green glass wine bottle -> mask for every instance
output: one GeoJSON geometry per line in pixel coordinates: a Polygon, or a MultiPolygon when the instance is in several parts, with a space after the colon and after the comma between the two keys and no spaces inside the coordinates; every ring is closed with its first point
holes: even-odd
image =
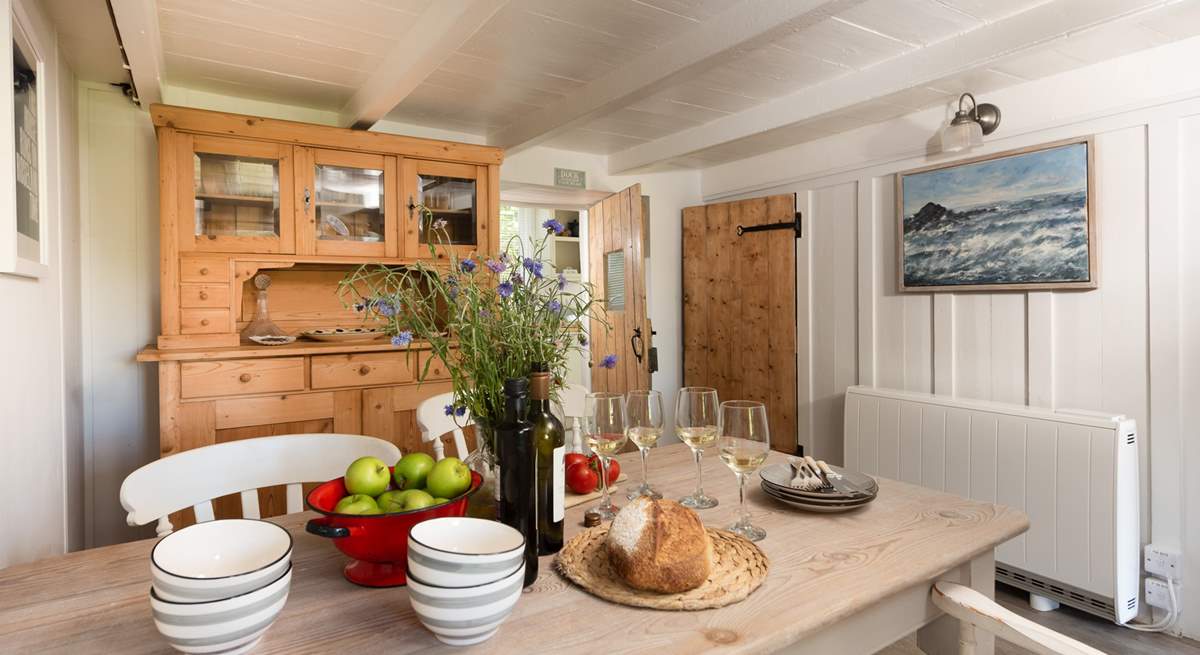
{"type": "Polygon", "coordinates": [[[537,473],[538,555],[556,554],[563,546],[565,475],[564,467],[565,445],[565,433],[561,421],[552,413],[550,395],[552,375],[543,365],[534,365],[534,371],[530,376],[530,405],[527,419],[533,426],[537,473]]]}

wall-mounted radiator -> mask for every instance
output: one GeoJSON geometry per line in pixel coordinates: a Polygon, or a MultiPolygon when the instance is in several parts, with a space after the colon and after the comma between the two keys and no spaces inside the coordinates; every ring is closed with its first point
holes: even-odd
{"type": "Polygon", "coordinates": [[[1064,410],[1052,411],[1024,406],[855,386],[846,391],[844,433],[845,466],[853,469],[1020,509],[1030,517],[1030,530],[996,548],[997,580],[1123,624],[1137,615],[1140,561],[1138,463],[1135,421],[1118,416],[1064,410]]]}

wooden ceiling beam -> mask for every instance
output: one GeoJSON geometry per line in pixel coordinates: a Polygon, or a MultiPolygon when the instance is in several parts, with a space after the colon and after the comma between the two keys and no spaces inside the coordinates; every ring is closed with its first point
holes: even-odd
{"type": "Polygon", "coordinates": [[[1102,25],[1135,17],[1171,4],[1174,0],[1057,0],[886,61],[857,73],[836,78],[802,89],[792,94],[608,155],[609,174],[629,172],[730,142],[828,115],[843,109],[985,66],[1002,58],[1038,48],[1076,33],[1102,25]]]}
{"type": "Polygon", "coordinates": [[[429,6],[340,111],[341,126],[368,129],[398,105],[450,56],[490,20],[510,0],[439,0],[429,6]]]}
{"type": "Polygon", "coordinates": [[[130,69],[130,75],[136,88],[137,98],[142,107],[147,108],[152,104],[162,102],[162,81],[164,66],[163,50],[155,0],[109,0],[117,31],[130,69]]]}
{"type": "Polygon", "coordinates": [[[785,33],[817,22],[864,0],[754,0],[735,5],[691,28],[673,40],[637,57],[628,63],[541,109],[504,128],[489,134],[488,143],[515,152],[535,145],[598,116],[632,104],[669,86],[676,85],[778,38],[785,33]]]}

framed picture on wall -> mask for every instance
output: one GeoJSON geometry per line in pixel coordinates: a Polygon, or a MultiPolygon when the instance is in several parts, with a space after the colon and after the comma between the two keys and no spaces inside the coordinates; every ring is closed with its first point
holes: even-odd
{"type": "Polygon", "coordinates": [[[1094,142],[1090,136],[932,166],[898,173],[896,180],[899,290],[903,292],[929,292],[1092,289],[1098,286],[1097,271],[1098,261],[1093,178],[1094,142]]]}
{"type": "Polygon", "coordinates": [[[7,61],[0,63],[7,88],[12,90],[0,101],[0,190],[0,272],[38,278],[47,271],[48,243],[46,225],[46,176],[43,164],[45,147],[44,106],[44,61],[41,48],[28,30],[19,3],[0,2],[5,8],[6,19],[0,22],[0,36],[9,42],[7,61]]]}

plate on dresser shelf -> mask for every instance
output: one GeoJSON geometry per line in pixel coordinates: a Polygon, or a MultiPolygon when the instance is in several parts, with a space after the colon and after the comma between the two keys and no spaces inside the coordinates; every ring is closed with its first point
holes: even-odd
{"type": "Polygon", "coordinates": [[[386,328],[370,327],[358,327],[356,328],[342,328],[314,329],[301,332],[301,336],[318,341],[347,343],[372,341],[386,335],[386,328]]]}
{"type": "Polygon", "coordinates": [[[260,336],[252,336],[248,338],[259,345],[271,346],[286,345],[295,342],[298,337],[285,335],[264,335],[260,336]]]}

